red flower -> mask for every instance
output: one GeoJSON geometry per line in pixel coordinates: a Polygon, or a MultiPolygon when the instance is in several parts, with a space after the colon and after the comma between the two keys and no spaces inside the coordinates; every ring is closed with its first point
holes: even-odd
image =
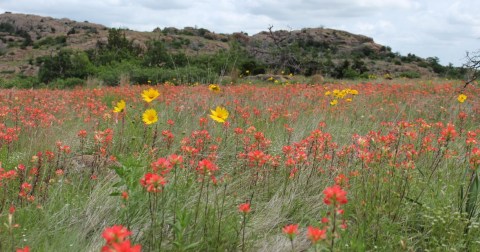
{"type": "Polygon", "coordinates": [[[102,236],[106,241],[107,244],[110,244],[122,242],[126,240],[126,236],[127,238],[131,233],[128,229],[120,225],[115,225],[111,227],[107,227],[102,234],[102,236]]]}
{"type": "Polygon", "coordinates": [[[168,159],[164,158],[160,158],[156,160],[157,161],[151,163],[152,170],[155,172],[161,171],[160,172],[160,173],[163,177],[164,176],[169,173],[173,166],[172,165],[168,159]]]}
{"type": "Polygon", "coordinates": [[[148,173],[144,175],[144,176],[140,181],[141,185],[146,188],[147,192],[152,192],[154,193],[161,192],[163,188],[167,182],[163,177],[157,174],[152,173],[148,173]]]}
{"type": "Polygon", "coordinates": [[[198,165],[196,169],[200,174],[205,174],[205,172],[210,175],[214,173],[214,172],[218,170],[218,167],[211,161],[207,159],[202,159],[204,160],[199,161],[198,165]]]}
{"type": "Polygon", "coordinates": [[[121,197],[125,200],[128,200],[129,195],[128,192],[124,191],[121,193],[121,197]]]}
{"type": "Polygon", "coordinates": [[[120,225],[115,225],[105,229],[102,235],[106,242],[105,246],[102,247],[101,252],[141,252],[141,245],[136,245],[132,247],[131,242],[126,238],[132,233],[127,229],[120,225]]]}
{"type": "Polygon", "coordinates": [[[455,139],[458,134],[457,133],[453,124],[449,123],[448,123],[446,127],[442,129],[441,133],[442,137],[438,140],[445,141],[451,140],[455,139]]]}
{"type": "Polygon", "coordinates": [[[298,233],[298,224],[289,224],[291,225],[287,225],[282,229],[283,233],[284,233],[288,236],[290,240],[294,240],[293,239],[298,233]]]}
{"type": "Polygon", "coordinates": [[[256,151],[249,152],[247,155],[251,166],[257,165],[255,166],[261,166],[266,163],[267,160],[266,157],[265,153],[259,150],[254,150],[256,151]]]}
{"type": "Polygon", "coordinates": [[[180,164],[184,163],[183,162],[183,157],[180,155],[173,154],[169,156],[168,155],[168,159],[170,163],[174,166],[180,164]]]}
{"type": "Polygon", "coordinates": [[[314,244],[318,242],[320,240],[326,239],[326,231],[325,229],[321,229],[310,226],[307,229],[307,237],[311,240],[312,244],[314,244]]]}
{"type": "Polygon", "coordinates": [[[77,134],[77,136],[81,138],[85,138],[87,135],[87,131],[85,130],[80,130],[77,134]]]}
{"type": "Polygon", "coordinates": [[[474,147],[471,152],[469,161],[472,166],[472,168],[474,168],[478,165],[480,165],[480,148],[474,147]]]}
{"type": "Polygon", "coordinates": [[[249,213],[251,209],[250,208],[250,203],[246,202],[248,203],[243,203],[238,206],[238,210],[243,213],[245,214],[249,213]]]}
{"type": "Polygon", "coordinates": [[[346,204],[348,202],[346,196],[347,192],[342,189],[339,185],[335,185],[331,187],[327,187],[323,192],[325,196],[324,201],[325,204],[329,205],[333,203],[335,206],[340,205],[346,204]]]}
{"type": "Polygon", "coordinates": [[[16,249],[16,252],[29,252],[30,251],[28,246],[26,246],[23,248],[16,249]]]}
{"type": "Polygon", "coordinates": [[[141,245],[135,245],[132,247],[130,240],[126,240],[118,243],[114,243],[110,245],[106,245],[103,247],[102,248],[102,252],[140,252],[141,250],[141,245]]]}
{"type": "Polygon", "coordinates": [[[342,173],[340,174],[334,179],[335,183],[336,184],[340,186],[347,186],[349,181],[348,177],[347,177],[342,173]]]}
{"type": "Polygon", "coordinates": [[[27,182],[23,182],[21,186],[22,190],[30,191],[32,189],[32,185],[27,182]]]}

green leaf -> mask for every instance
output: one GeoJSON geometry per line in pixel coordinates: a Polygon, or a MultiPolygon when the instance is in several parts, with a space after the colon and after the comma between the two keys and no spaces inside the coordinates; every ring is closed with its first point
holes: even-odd
{"type": "Polygon", "coordinates": [[[184,250],[189,250],[193,249],[199,245],[200,245],[200,242],[194,242],[196,243],[192,243],[185,247],[184,246],[184,250]]]}
{"type": "Polygon", "coordinates": [[[126,184],[122,181],[121,181],[119,182],[118,182],[112,185],[113,189],[114,188],[120,187],[126,184]]]}
{"type": "Polygon", "coordinates": [[[459,212],[461,213],[463,212],[463,208],[464,196],[463,185],[461,185],[459,189],[459,212]]]}
{"type": "Polygon", "coordinates": [[[469,218],[473,217],[476,211],[476,206],[479,190],[479,185],[478,176],[475,172],[473,180],[471,180],[468,194],[467,195],[466,207],[466,211],[468,214],[469,218]]]}
{"type": "Polygon", "coordinates": [[[119,177],[123,178],[125,174],[125,169],[122,168],[124,167],[115,167],[114,169],[116,173],[119,177]]]}

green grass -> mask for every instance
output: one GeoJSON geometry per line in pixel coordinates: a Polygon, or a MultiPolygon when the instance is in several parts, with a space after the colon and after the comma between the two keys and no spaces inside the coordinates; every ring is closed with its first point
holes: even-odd
{"type": "Polygon", "coordinates": [[[466,145],[466,139],[479,141],[479,119],[474,112],[479,110],[478,87],[471,86],[463,91],[468,97],[465,103],[457,103],[458,83],[419,82],[384,83],[341,83],[310,86],[303,85],[221,86],[221,93],[211,93],[206,86],[187,87],[163,85],[155,87],[162,95],[149,105],[141,100],[140,94],[146,87],[138,86],[67,90],[13,90],[0,94],[0,108],[9,112],[0,118],[0,133],[8,133],[7,128],[19,127],[15,140],[10,144],[2,139],[0,182],[0,222],[6,224],[0,228],[0,251],[10,251],[28,245],[32,251],[99,251],[105,244],[102,234],[107,227],[122,225],[133,233],[127,238],[134,244],[140,244],[143,251],[292,251],[292,245],[281,229],[288,224],[299,224],[299,231],[293,240],[293,251],[329,251],[478,250],[480,246],[478,216],[478,164],[470,163],[478,144],[466,145]],[[336,207],[324,203],[324,189],[338,183],[347,194],[348,203],[336,207]],[[157,193],[148,192],[141,181],[147,173],[160,174],[167,182],[157,193]],[[327,237],[313,247],[307,235],[308,225],[326,229],[327,237]],[[224,106],[230,113],[227,124],[216,123],[207,116],[217,106],[224,106]],[[182,155],[182,164],[155,169],[153,163],[172,154],[182,155]],[[358,90],[359,94],[339,98],[336,106],[329,105],[333,97],[324,92],[347,88],[358,90]],[[141,115],[148,107],[158,110],[159,121],[152,125],[143,125],[141,115]],[[122,98],[128,103],[124,115],[112,113],[113,106],[122,98]],[[207,159],[219,170],[198,170],[199,162],[207,159]],[[27,199],[18,195],[24,181],[36,189],[27,189],[27,199]],[[249,202],[252,210],[244,216],[238,209],[238,205],[249,202]],[[14,222],[18,227],[8,225],[10,205],[15,205],[14,222]],[[95,160],[84,167],[78,167],[68,160],[95,160]],[[88,133],[83,145],[77,134],[82,128],[88,133]],[[16,170],[16,176],[6,176],[8,170],[16,170]],[[459,119],[459,112],[467,113],[465,119],[459,119]],[[175,136],[171,142],[166,141],[167,134],[175,136]],[[112,140],[107,139],[108,129],[112,130],[112,140]],[[67,174],[55,175],[62,168],[67,174]],[[128,200],[121,197],[124,192],[128,192],[128,200]],[[25,173],[18,167],[25,164],[25,173]],[[456,133],[448,133],[452,126],[456,133]],[[37,176],[34,168],[40,168],[37,176]],[[119,162],[106,161],[114,158],[119,162]]]}

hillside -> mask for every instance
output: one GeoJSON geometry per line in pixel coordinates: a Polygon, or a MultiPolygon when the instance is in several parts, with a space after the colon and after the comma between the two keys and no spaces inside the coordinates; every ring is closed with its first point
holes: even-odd
{"type": "MultiPolygon", "coordinates": [[[[126,29],[121,32],[136,50],[138,59],[144,57],[151,41],[161,41],[170,54],[182,54],[189,58],[204,55],[210,55],[231,50],[232,42],[240,48],[236,49],[247,53],[251,62],[238,67],[240,71],[247,69],[254,74],[288,72],[305,75],[319,74],[330,77],[344,78],[352,74],[374,75],[381,76],[388,73],[394,76],[401,76],[406,73],[410,75],[431,77],[437,75],[435,68],[439,61],[422,59],[414,55],[403,56],[392,52],[391,48],[375,43],[372,38],[343,31],[324,28],[308,28],[292,31],[274,31],[271,27],[266,31],[251,35],[243,33],[218,34],[202,28],[187,27],[180,29],[170,27],[162,29],[158,28],[151,32],[139,32],[126,29]]],[[[53,56],[62,49],[68,49],[93,52],[103,45],[108,44],[110,29],[100,24],[94,24],[87,21],[79,22],[65,18],[61,19],[24,14],[7,13],[0,14],[0,78],[7,79],[20,75],[25,76],[36,76],[44,61],[38,59],[53,56]]]]}

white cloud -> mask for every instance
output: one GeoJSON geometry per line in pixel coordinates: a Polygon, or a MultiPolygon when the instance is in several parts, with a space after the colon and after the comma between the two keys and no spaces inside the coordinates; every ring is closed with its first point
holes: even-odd
{"type": "Polygon", "coordinates": [[[366,6],[376,8],[395,8],[410,9],[417,6],[418,4],[414,2],[416,1],[406,0],[357,0],[356,2],[361,6],[366,6]]]}
{"type": "Polygon", "coordinates": [[[60,18],[65,17],[80,21],[86,20],[112,27],[127,27],[131,29],[149,31],[157,27],[176,27],[195,26],[205,28],[218,33],[229,33],[243,31],[252,35],[266,29],[271,25],[276,29],[300,29],[306,27],[319,27],[336,28],[371,37],[376,41],[404,54],[411,53],[424,57],[431,56],[438,56],[444,64],[452,62],[459,66],[466,50],[471,51],[479,49],[480,21],[477,17],[480,6],[480,2],[472,0],[436,0],[310,0],[289,1],[271,0],[200,0],[196,1],[178,0],[173,1],[159,0],[25,0],[0,0],[0,10],[49,16],[60,18]]]}

